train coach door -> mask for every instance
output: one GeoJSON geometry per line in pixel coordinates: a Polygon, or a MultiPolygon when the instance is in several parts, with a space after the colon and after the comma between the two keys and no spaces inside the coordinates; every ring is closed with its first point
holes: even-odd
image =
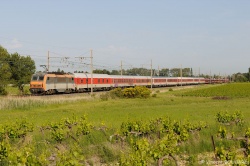
{"type": "Polygon", "coordinates": [[[89,80],[87,74],[86,76],[86,86],[88,90],[88,88],[89,80]]]}
{"type": "Polygon", "coordinates": [[[69,78],[66,77],[66,91],[68,88],[69,78]]]}

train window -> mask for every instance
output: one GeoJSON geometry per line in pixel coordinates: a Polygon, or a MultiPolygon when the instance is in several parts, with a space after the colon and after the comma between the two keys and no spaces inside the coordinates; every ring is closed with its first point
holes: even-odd
{"type": "Polygon", "coordinates": [[[83,79],[81,79],[81,83],[83,83],[83,79]]]}
{"type": "Polygon", "coordinates": [[[50,81],[50,77],[47,77],[46,83],[49,83],[50,81]]]}
{"type": "Polygon", "coordinates": [[[65,83],[66,82],[66,78],[64,78],[58,77],[57,80],[58,83],[65,83]]]}
{"type": "Polygon", "coordinates": [[[40,81],[44,79],[44,76],[40,76],[39,75],[38,80],[40,80],[40,81]]]}
{"type": "Polygon", "coordinates": [[[98,83],[100,83],[100,79],[98,79],[98,83]]]}
{"type": "Polygon", "coordinates": [[[34,75],[32,78],[32,80],[37,80],[38,76],[34,75]]]}

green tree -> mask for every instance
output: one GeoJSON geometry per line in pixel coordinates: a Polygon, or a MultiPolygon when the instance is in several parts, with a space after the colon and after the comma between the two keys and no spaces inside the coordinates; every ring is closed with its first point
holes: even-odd
{"type": "Polygon", "coordinates": [[[144,68],[131,68],[133,69],[129,69],[126,71],[126,75],[135,75],[150,76],[151,74],[151,70],[144,68]]]}
{"type": "Polygon", "coordinates": [[[93,73],[100,74],[110,74],[110,71],[109,71],[105,69],[101,70],[102,69],[100,69],[93,70],[93,73]]]}
{"type": "Polygon", "coordinates": [[[179,68],[172,68],[170,71],[172,77],[180,77],[181,75],[181,70],[182,72],[182,77],[190,77],[191,75],[191,69],[189,68],[181,68],[183,69],[179,68]]]}
{"type": "Polygon", "coordinates": [[[164,68],[160,70],[160,76],[167,76],[168,77],[169,76],[169,72],[170,72],[169,68],[164,68]]]}
{"type": "Polygon", "coordinates": [[[193,77],[194,76],[193,73],[193,69],[191,67],[190,72],[190,76],[193,77]]]}
{"type": "Polygon", "coordinates": [[[56,72],[55,70],[55,72],[60,73],[65,73],[63,69],[62,71],[59,67],[56,72]]]}
{"type": "Polygon", "coordinates": [[[244,74],[240,73],[235,73],[237,74],[233,74],[232,78],[233,76],[233,81],[238,82],[247,82],[247,78],[244,74]]]}
{"type": "Polygon", "coordinates": [[[4,49],[1,45],[0,47],[0,94],[7,94],[6,90],[5,89],[5,88],[9,82],[11,75],[9,64],[9,62],[7,60],[8,55],[9,55],[6,49],[4,49]]]}
{"type": "Polygon", "coordinates": [[[179,77],[180,75],[180,68],[172,68],[170,71],[172,77],[179,77]]]}
{"type": "Polygon", "coordinates": [[[23,90],[24,84],[30,83],[29,82],[33,72],[34,74],[36,69],[34,60],[32,60],[30,56],[22,56],[17,53],[15,53],[9,55],[8,59],[10,62],[10,67],[12,75],[11,80],[14,85],[17,86],[21,93],[22,92],[23,94],[23,90]]]}
{"type": "Polygon", "coordinates": [[[118,70],[112,70],[110,74],[113,75],[119,75],[120,74],[118,70]]]}

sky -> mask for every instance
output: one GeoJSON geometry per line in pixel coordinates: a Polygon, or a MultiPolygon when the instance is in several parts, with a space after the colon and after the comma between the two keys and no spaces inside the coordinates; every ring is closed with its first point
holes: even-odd
{"type": "Polygon", "coordinates": [[[44,70],[40,65],[47,65],[48,62],[47,57],[49,51],[50,61],[50,71],[59,69],[69,72],[76,71],[88,71],[90,68],[90,54],[92,49],[94,69],[120,70],[122,64],[122,69],[139,68],[141,67],[150,69],[151,61],[154,69],[171,68],[192,68],[194,73],[213,74],[227,75],[239,72],[247,72],[250,65],[250,0],[175,0],[126,0],[122,1],[114,0],[52,0],[44,0],[40,1],[26,0],[2,0],[0,14],[0,45],[7,49],[9,53],[18,53],[24,56],[30,56],[35,60],[37,71],[44,70]]]}

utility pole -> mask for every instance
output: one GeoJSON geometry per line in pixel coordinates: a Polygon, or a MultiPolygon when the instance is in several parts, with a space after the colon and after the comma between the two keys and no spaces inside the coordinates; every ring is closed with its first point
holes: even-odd
{"type": "Polygon", "coordinates": [[[93,50],[91,48],[90,52],[91,66],[91,95],[93,95],[93,53],[92,55],[93,50]]]}
{"type": "MultiPolygon", "coordinates": [[[[81,62],[84,58],[85,59],[90,58],[90,65],[88,64],[90,67],[91,79],[90,83],[91,81],[90,85],[91,83],[91,96],[93,93],[93,51],[91,48],[90,53],[90,57],[76,57],[74,58],[79,58],[81,62]]],[[[87,79],[88,79],[88,78],[86,75],[87,79]]],[[[88,89],[88,86],[87,87],[88,89]]]]}
{"type": "Polygon", "coordinates": [[[200,66],[199,68],[199,85],[200,83],[200,66]]]}
{"type": "Polygon", "coordinates": [[[153,84],[152,86],[153,83],[153,79],[152,78],[153,74],[152,67],[152,58],[151,60],[151,91],[152,89],[153,84]]]}
{"type": "Polygon", "coordinates": [[[122,60],[121,63],[121,77],[123,73],[122,72],[122,60]]]}
{"type": "Polygon", "coordinates": [[[181,65],[180,71],[181,81],[181,87],[182,85],[182,63],[181,65]]]}
{"type": "Polygon", "coordinates": [[[160,69],[158,64],[158,78],[160,75],[160,69]]]}
{"type": "Polygon", "coordinates": [[[48,59],[47,64],[47,72],[49,72],[49,50],[47,56],[48,56],[47,59],[48,59]]]}
{"type": "MultiPolygon", "coordinates": [[[[51,71],[50,70],[50,59],[53,58],[62,58],[60,59],[65,60],[66,63],[67,61],[69,58],[70,57],[60,57],[50,56],[50,51],[48,51],[47,56],[47,72],[51,71]]],[[[52,65],[52,67],[53,67],[53,66],[52,65]]]]}
{"type": "Polygon", "coordinates": [[[142,77],[144,74],[144,70],[143,65],[142,63],[142,68],[141,73],[142,77]]]}
{"type": "Polygon", "coordinates": [[[211,69],[210,71],[210,85],[211,83],[211,69]]]}
{"type": "Polygon", "coordinates": [[[250,68],[248,68],[248,81],[250,81],[250,68]]]}

